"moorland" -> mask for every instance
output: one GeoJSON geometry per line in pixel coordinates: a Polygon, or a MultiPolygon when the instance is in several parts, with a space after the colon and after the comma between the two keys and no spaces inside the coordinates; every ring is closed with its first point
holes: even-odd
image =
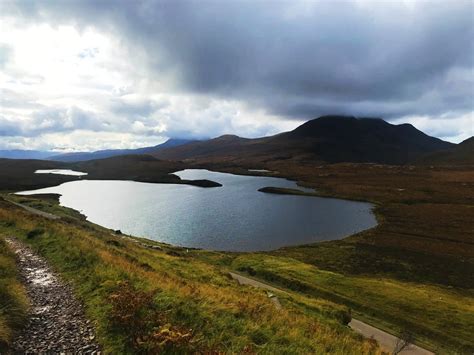
{"type": "MultiPolygon", "coordinates": [[[[292,145],[284,135],[286,150],[281,144],[266,145],[260,141],[248,142],[228,136],[207,142],[195,142],[165,149],[151,155],[138,155],[78,162],[0,160],[0,187],[3,192],[0,204],[0,233],[2,237],[14,235],[46,258],[73,287],[97,329],[100,342],[106,353],[148,351],[303,353],[377,353],[381,351],[374,342],[352,332],[346,325],[352,315],[393,334],[412,333],[416,343],[438,353],[471,353],[474,348],[474,240],[473,235],[474,205],[474,168],[471,162],[472,139],[457,145],[414,135],[410,127],[402,127],[402,135],[420,143],[411,145],[385,129],[385,123],[377,123],[376,129],[365,133],[386,142],[385,133],[392,137],[388,147],[370,154],[376,142],[359,150],[353,149],[350,161],[341,162],[339,158],[345,148],[335,145],[341,133],[326,141],[310,132],[302,144],[292,145]],[[284,248],[268,252],[234,253],[187,249],[116,233],[86,221],[79,213],[60,206],[56,196],[12,196],[8,192],[56,185],[79,177],[34,174],[35,169],[65,168],[87,172],[90,179],[125,179],[149,182],[181,182],[169,173],[186,168],[198,168],[242,174],[265,174],[293,179],[303,186],[314,188],[314,195],[372,202],[378,222],[377,227],[340,240],[284,248]],[[227,274],[235,271],[266,282],[286,291],[280,295],[284,310],[276,310],[265,293],[256,289],[239,287],[227,274]],[[61,216],[60,220],[50,220],[34,215],[12,204],[10,200],[61,216]],[[327,141],[336,155],[325,155],[327,141]],[[270,172],[249,172],[248,169],[264,169],[270,172]]],[[[26,294],[17,279],[13,255],[4,247],[1,254],[2,271],[0,277],[5,294],[0,309],[0,339],[5,347],[24,322],[27,312],[26,294]]],[[[296,193],[292,191],[278,191],[269,186],[266,193],[296,193]]]]}

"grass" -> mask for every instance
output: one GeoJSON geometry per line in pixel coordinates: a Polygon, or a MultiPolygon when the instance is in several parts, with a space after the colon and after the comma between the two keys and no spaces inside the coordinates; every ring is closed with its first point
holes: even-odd
{"type": "Polygon", "coordinates": [[[248,287],[240,287],[228,275],[225,268],[211,261],[227,259],[225,254],[183,249],[151,242],[157,249],[146,248],[136,240],[114,234],[108,230],[74,218],[58,221],[51,221],[31,214],[5,202],[0,202],[0,235],[13,234],[43,255],[64,278],[71,283],[79,298],[84,302],[87,314],[95,323],[100,341],[106,353],[164,352],[173,353],[188,352],[225,353],[331,353],[342,354],[347,353],[376,354],[380,352],[372,341],[363,339],[348,329],[344,324],[348,314],[347,308],[328,301],[296,294],[282,296],[283,310],[277,311],[265,292],[248,287]],[[42,234],[30,232],[39,229],[44,230],[42,234]]]}
{"type": "MultiPolygon", "coordinates": [[[[474,169],[464,166],[436,167],[392,166],[372,164],[349,164],[319,165],[285,160],[265,162],[258,167],[279,172],[274,174],[294,179],[303,186],[315,188],[316,195],[372,202],[379,226],[341,240],[289,247],[266,253],[238,257],[239,263],[260,264],[258,277],[304,294],[323,297],[348,306],[369,323],[395,333],[409,326],[423,345],[434,350],[440,348],[442,353],[473,353],[474,342],[470,336],[474,331],[472,312],[474,281],[474,244],[472,222],[474,218],[474,169]],[[333,275],[322,284],[320,279],[307,275],[307,267],[333,275]],[[295,265],[291,272],[276,272],[272,260],[295,265]],[[420,297],[424,293],[433,297],[420,297]],[[282,258],[273,260],[267,256],[282,258]],[[466,314],[465,305],[471,312],[466,314]]],[[[222,164],[215,167],[222,171],[239,172],[239,168],[226,166],[222,164]]],[[[246,266],[227,260],[228,265],[245,268],[246,266]]],[[[272,188],[269,192],[294,193],[290,190],[276,191],[272,188]]]]}
{"type": "MultiPolygon", "coordinates": [[[[155,251],[127,239],[111,235],[110,231],[83,221],[71,211],[67,212],[50,201],[24,201],[24,203],[64,216],[60,223],[29,216],[25,211],[2,205],[13,226],[3,227],[2,232],[26,236],[32,230],[41,229],[46,232],[36,238],[25,239],[45,256],[73,283],[99,328],[101,339],[110,353],[133,348],[156,333],[159,344],[166,340],[176,350],[189,343],[188,351],[267,352],[364,353],[374,351],[369,342],[363,342],[349,333],[343,325],[349,308],[361,319],[394,333],[409,329],[422,345],[442,353],[472,353],[474,347],[473,334],[474,242],[472,235],[472,222],[474,218],[474,170],[470,167],[423,167],[356,164],[317,165],[281,160],[251,166],[278,172],[272,174],[294,179],[304,186],[315,188],[318,195],[373,202],[379,223],[377,227],[342,240],[284,248],[266,253],[239,254],[192,251],[144,240],[138,241],[161,248],[155,251]],[[275,313],[264,293],[246,288],[240,290],[226,275],[227,269],[239,269],[288,291],[280,296],[285,310],[285,315],[275,313]],[[121,320],[135,316],[147,332],[131,339],[126,335],[133,332],[115,324],[121,320]],[[138,305],[124,314],[116,314],[127,295],[138,295],[138,305]],[[155,318],[144,318],[143,309],[154,309],[155,318]],[[280,331],[278,327],[290,328],[291,332],[280,331]],[[117,300],[119,306],[113,307],[113,299],[117,300]],[[307,343],[308,333],[314,341],[307,343]],[[121,289],[128,290],[124,295],[119,294],[121,289]]],[[[245,167],[230,167],[220,162],[216,165],[203,164],[198,167],[246,173],[245,167]]],[[[146,162],[136,168],[146,176],[146,162]]],[[[142,346],[154,346],[156,340],[146,340],[142,346]]]]}
{"type": "Polygon", "coordinates": [[[0,353],[6,351],[10,344],[16,331],[18,331],[24,325],[28,308],[28,303],[25,290],[20,282],[16,267],[14,254],[9,249],[4,240],[0,238],[0,353]]]}
{"type": "Polygon", "coordinates": [[[474,331],[474,292],[462,292],[445,287],[417,283],[403,282],[388,278],[378,278],[358,276],[345,276],[339,273],[322,270],[313,266],[290,258],[274,257],[262,254],[245,254],[235,259],[232,263],[233,268],[245,272],[274,285],[306,295],[325,299],[349,306],[357,317],[397,334],[404,330],[410,331],[421,344],[441,352],[451,351],[468,352],[473,350],[472,335],[474,331]]]}

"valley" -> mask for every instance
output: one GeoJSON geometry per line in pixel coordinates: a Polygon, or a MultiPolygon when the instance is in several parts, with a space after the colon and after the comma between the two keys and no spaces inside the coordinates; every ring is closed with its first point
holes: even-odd
{"type": "MultiPolygon", "coordinates": [[[[435,353],[469,353],[474,347],[471,336],[474,331],[474,242],[472,238],[474,171],[470,165],[383,164],[352,162],[330,164],[297,158],[277,159],[253,155],[246,160],[199,157],[179,161],[161,160],[145,154],[74,163],[1,160],[0,180],[4,184],[0,231],[2,237],[15,236],[41,254],[73,287],[75,293],[84,304],[86,313],[95,324],[99,341],[107,353],[140,351],[154,349],[193,351],[319,353],[378,353],[375,342],[361,338],[346,326],[352,316],[393,335],[409,334],[416,344],[435,353]],[[341,239],[244,253],[205,250],[175,246],[129,235],[88,222],[82,214],[58,204],[58,195],[16,196],[7,192],[46,187],[79,180],[84,177],[33,173],[37,169],[69,169],[88,173],[87,180],[128,180],[165,183],[194,184],[193,179],[182,179],[172,173],[185,169],[204,169],[235,174],[287,178],[297,182],[296,186],[279,187],[270,181],[258,194],[286,198],[294,194],[306,199],[326,197],[368,202],[374,205],[377,226],[341,239]],[[241,288],[228,276],[228,272],[237,272],[285,291],[278,295],[283,310],[276,309],[264,291],[247,287],[241,288]],[[31,213],[9,201],[62,217],[57,220],[31,213]],[[131,297],[136,299],[125,315],[111,299],[125,303],[131,297]],[[294,324],[289,334],[280,333],[284,324],[294,324]],[[123,317],[134,320],[126,327],[120,323],[123,317]],[[223,338],[222,334],[235,334],[242,335],[223,338]],[[144,308],[157,311],[143,313],[144,308]]],[[[4,320],[13,333],[23,322],[13,323],[8,317],[4,320]]],[[[24,304],[22,292],[18,291],[14,298],[18,304],[24,304]]]]}

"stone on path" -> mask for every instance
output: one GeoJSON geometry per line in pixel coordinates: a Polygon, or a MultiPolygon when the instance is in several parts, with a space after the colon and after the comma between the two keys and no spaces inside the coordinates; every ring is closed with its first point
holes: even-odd
{"type": "Polygon", "coordinates": [[[30,317],[25,327],[13,341],[13,352],[25,354],[49,353],[100,354],[100,347],[95,341],[95,332],[91,322],[86,319],[82,306],[75,297],[70,287],[60,280],[45,261],[24,244],[11,236],[5,239],[17,256],[17,262],[21,277],[25,285],[31,304],[30,317]]]}

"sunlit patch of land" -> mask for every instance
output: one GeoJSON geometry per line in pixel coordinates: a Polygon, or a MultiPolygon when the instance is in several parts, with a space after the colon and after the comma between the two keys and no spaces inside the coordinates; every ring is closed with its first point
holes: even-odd
{"type": "MultiPolygon", "coordinates": [[[[97,322],[101,338],[107,349],[134,349],[136,337],[148,339],[143,346],[156,346],[150,332],[154,323],[160,331],[171,334],[167,344],[174,349],[240,351],[312,352],[314,346],[336,352],[352,347],[362,353],[373,351],[371,344],[352,334],[345,326],[349,309],[360,318],[391,333],[412,332],[418,344],[435,351],[465,353],[474,350],[474,344],[470,335],[474,332],[474,280],[474,242],[472,238],[474,171],[471,166],[396,166],[369,164],[340,164],[330,165],[278,160],[238,164],[215,161],[186,163],[186,167],[197,167],[229,172],[248,174],[248,166],[259,166],[271,171],[270,175],[295,179],[302,186],[313,188],[316,195],[373,202],[379,226],[342,240],[290,247],[266,253],[220,253],[186,249],[114,234],[109,230],[88,223],[77,212],[59,207],[56,196],[6,196],[24,204],[62,216],[61,221],[45,221],[5,202],[1,204],[2,235],[13,233],[38,249],[75,286],[88,308],[91,318],[97,322]],[[264,292],[248,289],[240,290],[227,276],[228,270],[238,270],[287,290],[291,296],[280,297],[285,306],[284,314],[276,314],[264,292]],[[127,297],[137,297],[137,324],[146,331],[137,335],[133,329],[121,332],[113,325],[124,316],[109,302],[112,296],[121,302],[127,302],[127,297]],[[27,238],[33,230],[40,230],[34,238],[27,238]],[[144,308],[152,310],[149,316],[141,312],[144,308]],[[288,333],[278,329],[288,329],[288,323],[293,330],[288,333]],[[228,334],[242,334],[229,338],[228,334]]],[[[153,161],[132,164],[131,171],[140,172],[140,179],[160,180],[157,171],[149,168],[161,166],[160,174],[167,179],[170,172],[183,168],[183,163],[153,161]]],[[[90,162],[86,171],[108,178],[132,176],[125,168],[122,172],[117,162],[106,162],[117,167],[103,174],[99,167],[104,163],[90,162]]],[[[300,191],[277,191],[300,195],[300,191]]]]}
{"type": "MultiPolygon", "coordinates": [[[[241,288],[227,275],[226,254],[187,249],[123,236],[65,213],[60,220],[49,220],[31,214],[5,201],[0,203],[0,236],[15,235],[38,251],[72,284],[80,299],[84,301],[88,315],[96,324],[99,338],[107,353],[147,351],[250,352],[263,351],[276,353],[316,353],[322,349],[326,352],[338,352],[379,353],[373,342],[361,338],[345,326],[349,318],[347,307],[329,301],[296,294],[283,298],[285,309],[278,311],[264,292],[250,288],[241,288]]],[[[50,207],[51,197],[46,196],[45,205],[50,207]]],[[[42,199],[36,199],[35,206],[41,208],[42,199]]]]}

